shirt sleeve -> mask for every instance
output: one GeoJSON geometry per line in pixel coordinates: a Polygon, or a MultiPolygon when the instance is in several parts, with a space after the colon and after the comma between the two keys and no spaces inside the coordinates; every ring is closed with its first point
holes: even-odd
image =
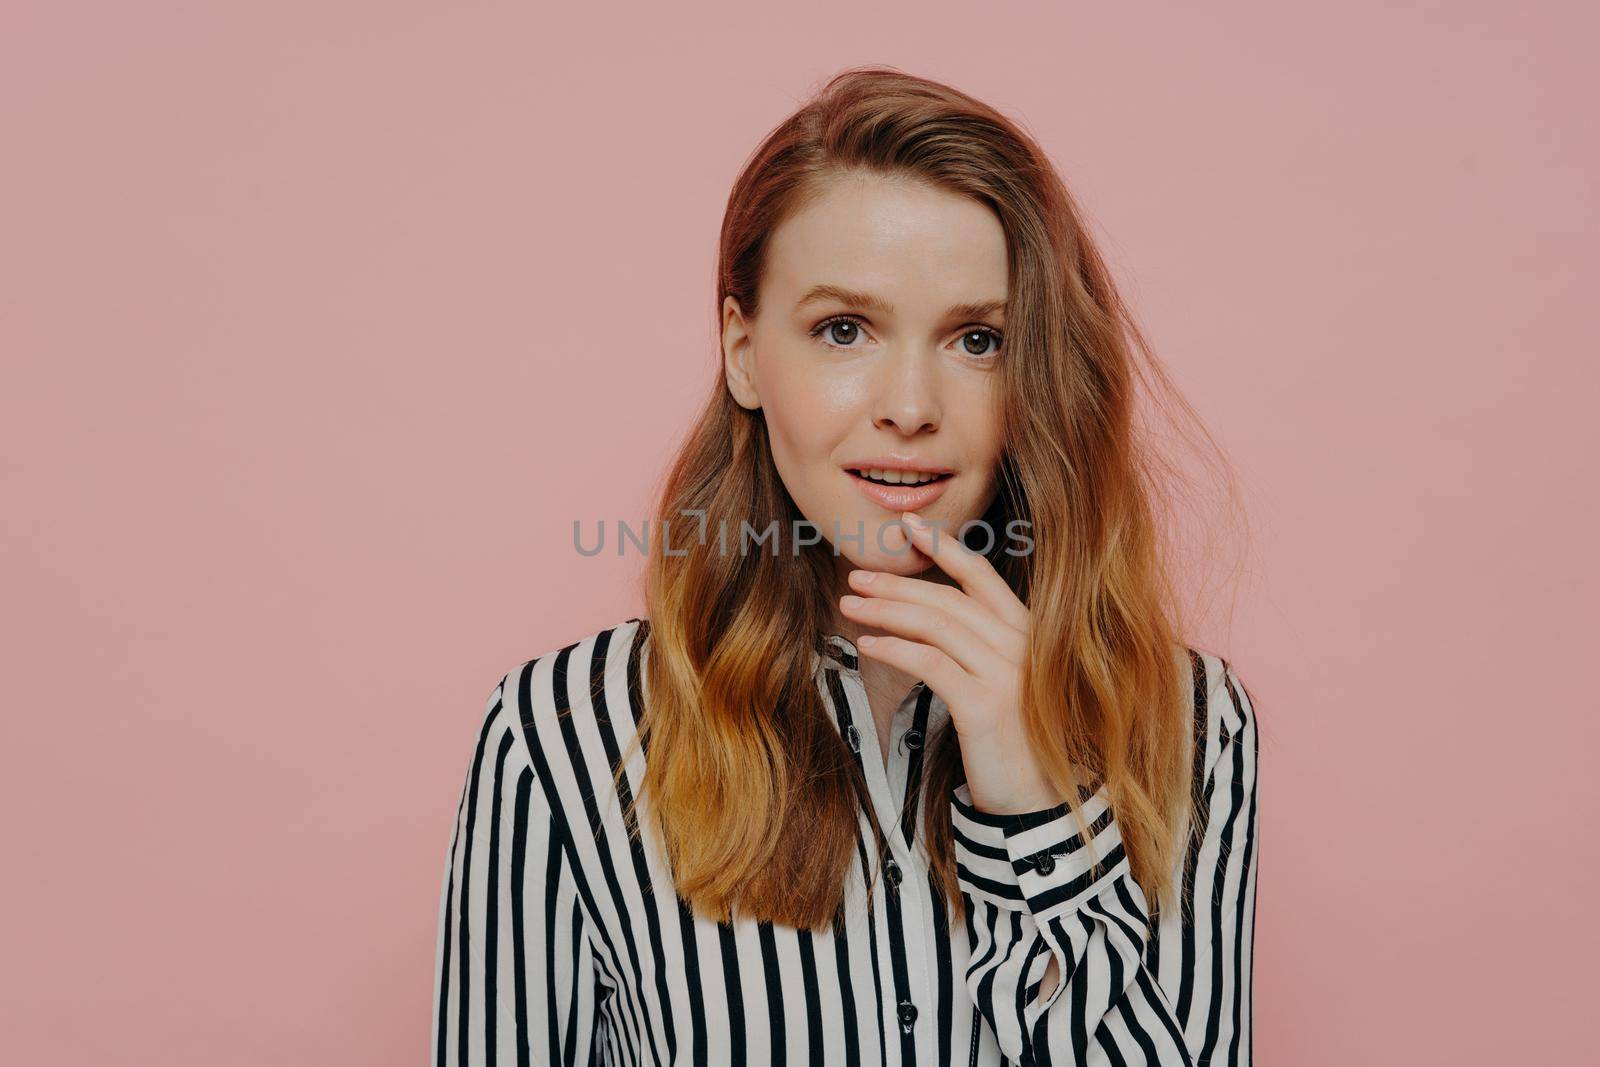
{"type": "Polygon", "coordinates": [[[967,989],[1009,1060],[1091,1064],[1225,1064],[1247,1067],[1250,1061],[1250,942],[1254,927],[1257,736],[1253,710],[1238,678],[1224,662],[1222,678],[1206,698],[1228,702],[1208,710],[1211,755],[1202,766],[1205,827],[1194,850],[1195,900],[1207,904],[1193,924],[1195,971],[1203,970],[1205,996],[1194,995],[1198,982],[1185,980],[1180,991],[1162,987],[1148,961],[1150,915],[1145,894],[1134,879],[1104,787],[1082,802],[1093,849],[1105,863],[1098,872],[1067,805],[1016,815],[996,815],[976,809],[966,783],[952,790],[952,816],[959,883],[967,899],[973,951],[966,977],[967,989]],[[1052,957],[1060,976],[1047,996],[1039,995],[1052,957]]]}
{"type": "Polygon", "coordinates": [[[517,671],[505,677],[490,696],[464,784],[444,866],[438,915],[433,991],[432,1063],[437,1067],[466,1067],[497,1062],[590,1063],[603,1036],[599,1003],[606,990],[569,862],[513,707],[517,671]]]}

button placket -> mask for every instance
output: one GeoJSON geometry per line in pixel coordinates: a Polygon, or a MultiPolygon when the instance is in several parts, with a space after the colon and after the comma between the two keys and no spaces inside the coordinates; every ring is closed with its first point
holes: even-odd
{"type": "Polygon", "coordinates": [[[889,778],[890,769],[886,765],[878,744],[878,733],[864,685],[858,671],[847,670],[840,673],[849,709],[851,721],[845,732],[847,742],[852,752],[859,755],[867,782],[869,797],[875,808],[880,826],[886,829],[895,824],[898,814],[894,808],[893,787],[889,778]]]}
{"type": "MultiPolygon", "coordinates": [[[[893,858],[885,855],[884,888],[893,893],[900,910],[905,937],[907,976],[911,984],[904,999],[886,1002],[884,1008],[907,1035],[913,1033],[918,1012],[915,999],[927,1004],[937,1003],[939,975],[929,961],[938,958],[937,938],[944,935],[931,926],[932,907],[925,855],[920,836],[907,843],[898,829],[912,757],[925,743],[925,736],[916,729],[917,705],[925,694],[933,699],[924,732],[933,733],[944,717],[943,705],[924,683],[913,687],[892,719],[887,761],[879,750],[879,735],[855,656],[842,638],[832,642],[838,654],[833,678],[839,686],[829,698],[837,703],[840,694],[850,722],[844,738],[864,770],[870,803],[876,808],[893,858]],[[871,738],[863,738],[858,723],[870,728],[871,738]]],[[[914,1037],[917,1063],[934,1062],[936,1035],[926,1023],[914,1037]]],[[[877,911],[881,921],[889,915],[888,908],[877,911]]]]}
{"type": "Polygon", "coordinates": [[[940,727],[945,715],[944,705],[925,683],[917,685],[908,697],[905,707],[908,728],[899,735],[899,743],[894,746],[904,788],[909,788],[910,763],[924,760],[920,787],[924,795],[915,812],[909,816],[913,821],[912,840],[907,844],[900,833],[893,836],[893,844],[902,859],[903,875],[907,877],[900,896],[909,931],[921,931],[908,937],[908,954],[913,976],[911,997],[897,1005],[902,1032],[914,1032],[919,1064],[936,1061],[937,1026],[926,1022],[917,1028],[918,1002],[930,1005],[938,1003],[938,968],[931,961],[938,959],[937,940],[946,934],[935,929],[927,860],[921,833],[922,807],[927,801],[926,737],[940,727]],[[918,704],[925,699],[927,713],[918,730],[918,704]]]}
{"type": "MultiPolygon", "coordinates": [[[[908,784],[910,756],[901,741],[915,719],[916,707],[923,686],[914,687],[896,710],[891,726],[888,759],[879,750],[879,736],[864,686],[856,670],[842,673],[853,722],[867,724],[871,737],[862,737],[865,730],[855,732],[853,744],[858,744],[872,799],[880,813],[880,825],[885,828],[889,852],[882,865],[883,888],[897,899],[906,935],[907,970],[912,984],[911,995],[927,998],[930,1004],[936,996],[934,968],[930,964],[929,923],[932,912],[927,897],[925,867],[912,846],[906,843],[898,826],[908,784]]],[[[913,1034],[918,1013],[916,1003],[910,997],[895,1003],[895,1018],[903,1033],[913,1034]]],[[[935,1036],[926,1025],[915,1037],[917,1062],[931,1062],[935,1036]]]]}
{"type": "Polygon", "coordinates": [[[918,719],[918,707],[926,688],[925,683],[917,682],[896,709],[891,724],[888,766],[890,790],[895,803],[903,810],[908,799],[912,754],[922,746],[922,733],[916,726],[918,719]]]}

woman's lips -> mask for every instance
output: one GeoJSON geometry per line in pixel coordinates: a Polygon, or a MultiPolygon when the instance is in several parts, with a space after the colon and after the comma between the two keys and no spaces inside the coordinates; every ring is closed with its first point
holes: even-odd
{"type": "Polygon", "coordinates": [[[933,504],[942,494],[954,475],[947,475],[935,481],[918,485],[890,485],[874,482],[852,471],[846,472],[869,500],[893,512],[919,511],[933,504]]]}

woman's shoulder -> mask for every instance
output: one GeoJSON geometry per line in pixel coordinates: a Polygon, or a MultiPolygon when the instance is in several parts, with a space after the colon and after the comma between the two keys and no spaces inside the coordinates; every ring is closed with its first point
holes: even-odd
{"type": "Polygon", "coordinates": [[[619,731],[632,732],[638,704],[643,646],[649,625],[643,617],[633,617],[583,635],[518,662],[502,675],[488,701],[537,761],[557,749],[571,758],[578,757],[589,740],[609,741],[619,731]]]}
{"type": "Polygon", "coordinates": [[[1192,685],[1192,705],[1196,738],[1204,740],[1202,760],[1199,768],[1209,782],[1214,770],[1226,756],[1236,764],[1249,763],[1252,775],[1257,758],[1259,728],[1256,706],[1234,661],[1208,649],[1186,645],[1183,650],[1188,660],[1192,685]]]}

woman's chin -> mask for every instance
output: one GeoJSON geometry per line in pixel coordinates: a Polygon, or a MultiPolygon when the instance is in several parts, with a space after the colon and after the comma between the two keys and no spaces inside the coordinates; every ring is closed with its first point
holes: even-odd
{"type": "MultiPolygon", "coordinates": [[[[936,567],[936,561],[918,549],[910,539],[905,528],[896,518],[864,522],[861,527],[867,530],[863,541],[846,542],[835,546],[836,553],[845,569],[860,569],[884,572],[905,576],[916,576],[936,567]]],[[[948,536],[948,531],[941,525],[941,536],[948,536]]]]}
{"type": "Polygon", "coordinates": [[[897,553],[892,550],[884,552],[875,551],[860,555],[852,554],[843,556],[849,568],[868,570],[906,576],[915,576],[924,572],[935,563],[932,559],[908,543],[897,553]]]}

